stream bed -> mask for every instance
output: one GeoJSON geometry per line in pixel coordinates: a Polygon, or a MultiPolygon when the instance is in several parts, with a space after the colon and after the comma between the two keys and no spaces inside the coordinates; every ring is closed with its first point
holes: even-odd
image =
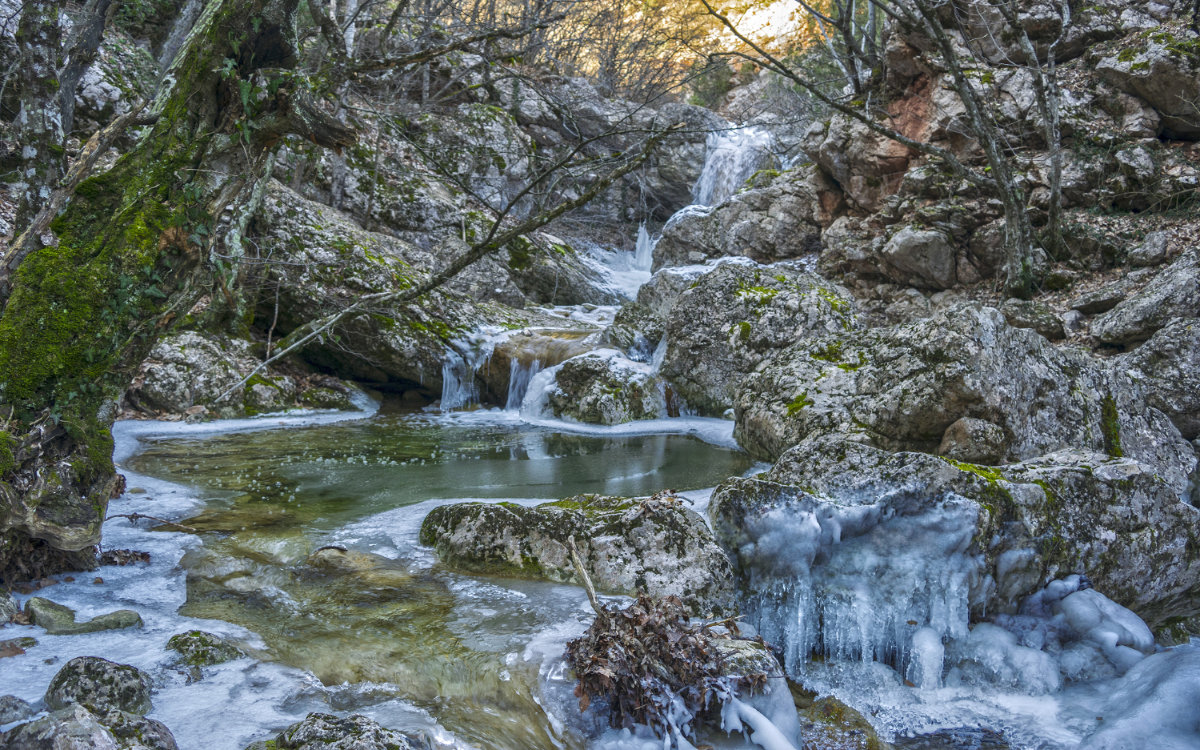
{"type": "Polygon", "coordinates": [[[361,712],[397,729],[423,732],[439,746],[491,748],[583,748],[583,728],[562,721],[574,699],[560,659],[566,641],[584,631],[593,616],[582,589],[568,585],[459,575],[438,568],[432,551],[417,544],[419,525],[431,507],[468,499],[534,504],[582,493],[648,495],[670,486],[703,506],[714,484],[753,468],[751,459],[731,446],[728,422],[688,419],[641,426],[646,435],[623,428],[572,433],[573,425],[529,425],[509,411],[444,413],[431,412],[270,417],[199,425],[153,422],[118,422],[116,460],[128,481],[128,492],[110,505],[110,514],[138,512],[176,521],[196,531],[187,533],[144,520],[111,519],[105,526],[105,548],[147,550],[152,561],[76,575],[36,593],[77,609],[82,620],[118,608],[136,609],[146,623],[142,629],[50,637],[34,626],[6,627],[4,637],[33,636],[40,642],[22,655],[0,660],[0,691],[36,702],[60,666],[75,655],[95,655],[147,669],[157,683],[152,714],[172,730],[181,748],[236,749],[268,737],[312,711],[361,712]],[[165,645],[170,635],[196,628],[233,638],[250,656],[200,671],[177,665],[165,645]],[[328,544],[380,556],[361,569],[328,569],[308,563],[311,553],[328,544]]]}

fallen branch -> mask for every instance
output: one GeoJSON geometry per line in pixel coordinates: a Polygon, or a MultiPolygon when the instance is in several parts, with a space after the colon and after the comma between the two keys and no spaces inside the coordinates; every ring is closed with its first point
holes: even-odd
{"type": "Polygon", "coordinates": [[[575,542],[573,534],[567,539],[572,563],[576,573],[585,588],[590,603],[594,611],[599,615],[606,615],[606,610],[599,602],[592,582],[589,575],[581,562],[575,542]]]}
{"type": "Polygon", "coordinates": [[[133,512],[128,514],[114,514],[106,517],[105,521],[111,520],[117,518],[125,518],[134,523],[142,519],[151,520],[166,525],[172,526],[181,529],[190,533],[198,533],[197,529],[189,526],[150,515],[133,512]]]}

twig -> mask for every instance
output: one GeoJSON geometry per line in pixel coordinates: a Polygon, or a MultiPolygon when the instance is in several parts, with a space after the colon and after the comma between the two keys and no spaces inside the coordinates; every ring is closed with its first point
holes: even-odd
{"type": "Polygon", "coordinates": [[[590,603],[592,607],[598,615],[606,615],[607,613],[603,606],[599,602],[593,584],[588,574],[581,561],[578,553],[573,535],[568,538],[567,543],[570,553],[572,563],[576,573],[584,586],[590,603]]]}
{"type": "Polygon", "coordinates": [[[150,515],[135,512],[127,514],[115,514],[107,516],[105,521],[111,520],[115,518],[126,518],[135,523],[141,519],[145,519],[154,521],[181,529],[190,533],[199,533],[196,528],[185,525],[150,515]]]}

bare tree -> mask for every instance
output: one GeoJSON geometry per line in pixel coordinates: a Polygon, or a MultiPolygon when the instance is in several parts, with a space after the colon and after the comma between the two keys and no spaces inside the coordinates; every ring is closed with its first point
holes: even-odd
{"type": "MultiPolygon", "coordinates": [[[[933,45],[963,105],[970,133],[978,143],[987,164],[982,168],[969,164],[948,150],[910,138],[880,121],[866,106],[824,93],[819,85],[739,31],[733,22],[713,7],[709,0],[700,1],[745,47],[734,54],[750,57],[799,86],[834,110],[859,121],[873,131],[941,162],[954,174],[1000,199],[1004,207],[1006,252],[1003,271],[1005,292],[1018,297],[1030,297],[1036,286],[1034,265],[1037,243],[1029,211],[1028,200],[1015,156],[983,95],[967,73],[970,64],[961,58],[955,39],[966,37],[951,0],[868,0],[894,27],[926,37],[933,45]]],[[[1054,44],[1043,66],[1022,26],[1014,0],[972,0],[1000,11],[1023,50],[1023,64],[1032,71],[1048,149],[1051,155],[1051,193],[1047,244],[1055,245],[1060,241],[1062,160],[1059,130],[1058,90],[1055,77],[1054,44]]],[[[873,53],[850,13],[854,6],[847,0],[838,0],[835,15],[821,13],[806,3],[804,7],[838,30],[842,45],[839,54],[851,84],[865,66],[876,70],[881,63],[877,53],[873,53]]],[[[1063,34],[1070,21],[1069,3],[1062,2],[1063,34]]]]}

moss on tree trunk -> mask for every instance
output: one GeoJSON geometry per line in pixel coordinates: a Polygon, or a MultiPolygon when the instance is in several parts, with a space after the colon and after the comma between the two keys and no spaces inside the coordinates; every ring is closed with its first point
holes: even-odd
{"type": "Polygon", "coordinates": [[[109,171],[84,181],[62,214],[51,224],[58,242],[28,256],[14,272],[12,292],[0,316],[0,417],[5,417],[0,450],[0,582],[79,566],[98,539],[108,503],[124,486],[111,461],[113,444],[110,431],[118,399],[136,367],[174,318],[185,314],[204,289],[210,254],[220,250],[221,219],[261,174],[279,127],[269,139],[253,137],[255,119],[286,119],[290,78],[276,72],[274,98],[260,98],[256,111],[249,111],[247,92],[273,70],[288,67],[294,58],[294,0],[219,0],[210,4],[185,44],[154,107],[158,120],[109,171]]]}

